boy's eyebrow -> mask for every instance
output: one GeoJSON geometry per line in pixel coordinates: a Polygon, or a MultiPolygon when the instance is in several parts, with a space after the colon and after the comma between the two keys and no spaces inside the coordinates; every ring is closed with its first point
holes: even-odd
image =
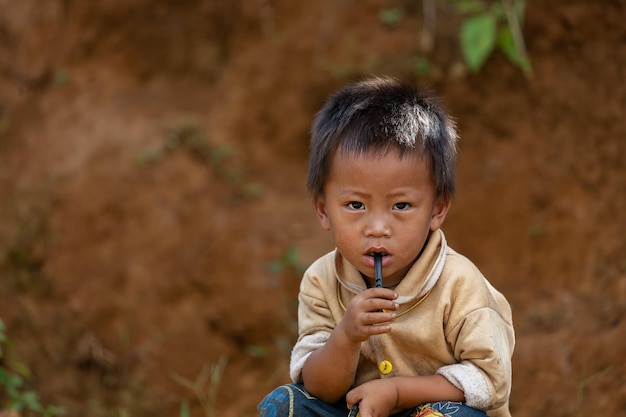
{"type": "MultiPolygon", "coordinates": [[[[389,198],[410,196],[416,198],[421,198],[421,193],[409,187],[403,187],[395,190],[393,188],[391,191],[386,193],[385,196],[389,198]]],[[[372,194],[366,191],[353,188],[348,188],[346,189],[342,189],[338,194],[343,197],[354,196],[368,196],[372,194]]]]}
{"type": "Polygon", "coordinates": [[[366,196],[371,194],[367,192],[362,190],[351,188],[346,188],[348,189],[344,189],[340,190],[338,194],[341,196],[351,196],[355,195],[360,196],[366,196]]]}

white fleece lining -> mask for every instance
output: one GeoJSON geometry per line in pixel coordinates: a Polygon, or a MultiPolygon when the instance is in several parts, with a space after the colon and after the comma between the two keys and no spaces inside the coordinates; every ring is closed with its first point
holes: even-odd
{"type": "Polygon", "coordinates": [[[487,410],[491,408],[490,397],[490,391],[488,383],[483,375],[476,366],[470,363],[460,363],[442,367],[437,370],[437,373],[443,376],[457,388],[464,392],[466,405],[481,410],[487,410]]]}
{"type": "Polygon", "coordinates": [[[290,376],[293,382],[297,383],[301,382],[301,373],[308,356],[314,351],[322,347],[326,343],[330,336],[330,333],[326,332],[319,332],[302,337],[296,344],[293,349],[291,354],[290,369],[290,376]]]}

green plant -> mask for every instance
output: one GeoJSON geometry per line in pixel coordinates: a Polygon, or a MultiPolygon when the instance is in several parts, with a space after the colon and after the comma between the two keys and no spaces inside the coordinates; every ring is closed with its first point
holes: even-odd
{"type": "Polygon", "coordinates": [[[394,8],[390,8],[382,10],[379,14],[379,19],[382,24],[388,28],[392,29],[396,27],[400,24],[404,17],[404,10],[398,6],[394,8]]]}
{"type": "Polygon", "coordinates": [[[293,269],[297,273],[304,272],[305,267],[298,261],[299,255],[299,248],[295,245],[290,245],[286,251],[279,259],[270,261],[266,264],[266,268],[269,272],[276,273],[280,273],[287,269],[293,269]]]}
{"type": "Polygon", "coordinates": [[[165,144],[158,147],[149,147],[142,151],[135,159],[135,165],[142,167],[156,163],[169,153],[180,152],[186,152],[214,172],[216,176],[228,182],[232,185],[239,196],[252,197],[260,197],[264,191],[262,184],[253,181],[249,182],[244,180],[240,169],[236,166],[236,162],[232,160],[236,149],[232,144],[213,145],[209,140],[193,123],[183,123],[168,130],[165,144]]]}
{"type": "Polygon", "coordinates": [[[189,409],[189,405],[188,401],[183,401],[181,404],[181,406],[179,416],[182,417],[189,417],[190,415],[189,409]]]}
{"type": "Polygon", "coordinates": [[[509,61],[521,69],[526,76],[532,76],[532,71],[521,28],[523,20],[525,7],[525,0],[493,0],[489,1],[469,0],[455,0],[455,6],[465,16],[460,29],[460,39],[462,52],[467,66],[471,72],[479,71],[488,57],[498,48],[505,54],[509,61]]]}
{"type": "Polygon", "coordinates": [[[431,62],[425,57],[419,56],[415,56],[412,61],[412,72],[419,77],[424,77],[431,73],[432,69],[431,62]]]}
{"type": "Polygon", "coordinates": [[[13,353],[12,346],[12,341],[7,337],[5,323],[0,318],[0,399],[2,402],[0,406],[0,412],[3,410],[13,410],[24,415],[41,415],[45,417],[52,417],[66,414],[64,407],[50,406],[43,406],[38,399],[38,394],[34,391],[26,388],[26,380],[30,375],[29,369],[22,363],[18,361],[13,353]]]}
{"type": "MultiPolygon", "coordinates": [[[[171,374],[171,378],[183,386],[188,388],[194,393],[202,408],[206,417],[216,417],[216,413],[215,406],[217,402],[217,394],[222,377],[228,361],[228,357],[221,356],[216,364],[210,365],[204,365],[195,380],[190,380],[177,374],[171,374]]],[[[185,417],[189,416],[189,404],[184,400],[181,405],[180,417],[185,417]]]]}

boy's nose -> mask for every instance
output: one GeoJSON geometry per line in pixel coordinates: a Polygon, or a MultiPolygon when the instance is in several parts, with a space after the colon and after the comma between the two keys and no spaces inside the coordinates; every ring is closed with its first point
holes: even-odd
{"type": "Polygon", "coordinates": [[[387,216],[381,215],[376,216],[369,216],[365,231],[366,236],[379,237],[387,237],[391,235],[391,228],[387,216]]]}

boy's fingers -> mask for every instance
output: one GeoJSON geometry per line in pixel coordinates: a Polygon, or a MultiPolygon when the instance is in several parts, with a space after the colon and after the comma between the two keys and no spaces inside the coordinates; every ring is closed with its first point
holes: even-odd
{"type": "Polygon", "coordinates": [[[364,330],[367,336],[377,335],[391,332],[391,326],[389,325],[370,325],[372,326],[367,326],[364,330]]]}
{"type": "Polygon", "coordinates": [[[388,312],[380,311],[382,312],[364,313],[362,321],[363,325],[380,325],[386,323],[392,322],[396,318],[396,314],[393,312],[388,312]]]}
{"type": "Polygon", "coordinates": [[[362,305],[365,311],[376,312],[380,312],[381,310],[385,311],[389,310],[394,311],[400,306],[395,302],[387,299],[375,298],[371,298],[364,301],[362,305]]]}
{"type": "Polygon", "coordinates": [[[382,298],[391,300],[395,300],[399,295],[394,291],[386,288],[370,288],[363,292],[363,294],[368,296],[372,298],[382,298]]]}

